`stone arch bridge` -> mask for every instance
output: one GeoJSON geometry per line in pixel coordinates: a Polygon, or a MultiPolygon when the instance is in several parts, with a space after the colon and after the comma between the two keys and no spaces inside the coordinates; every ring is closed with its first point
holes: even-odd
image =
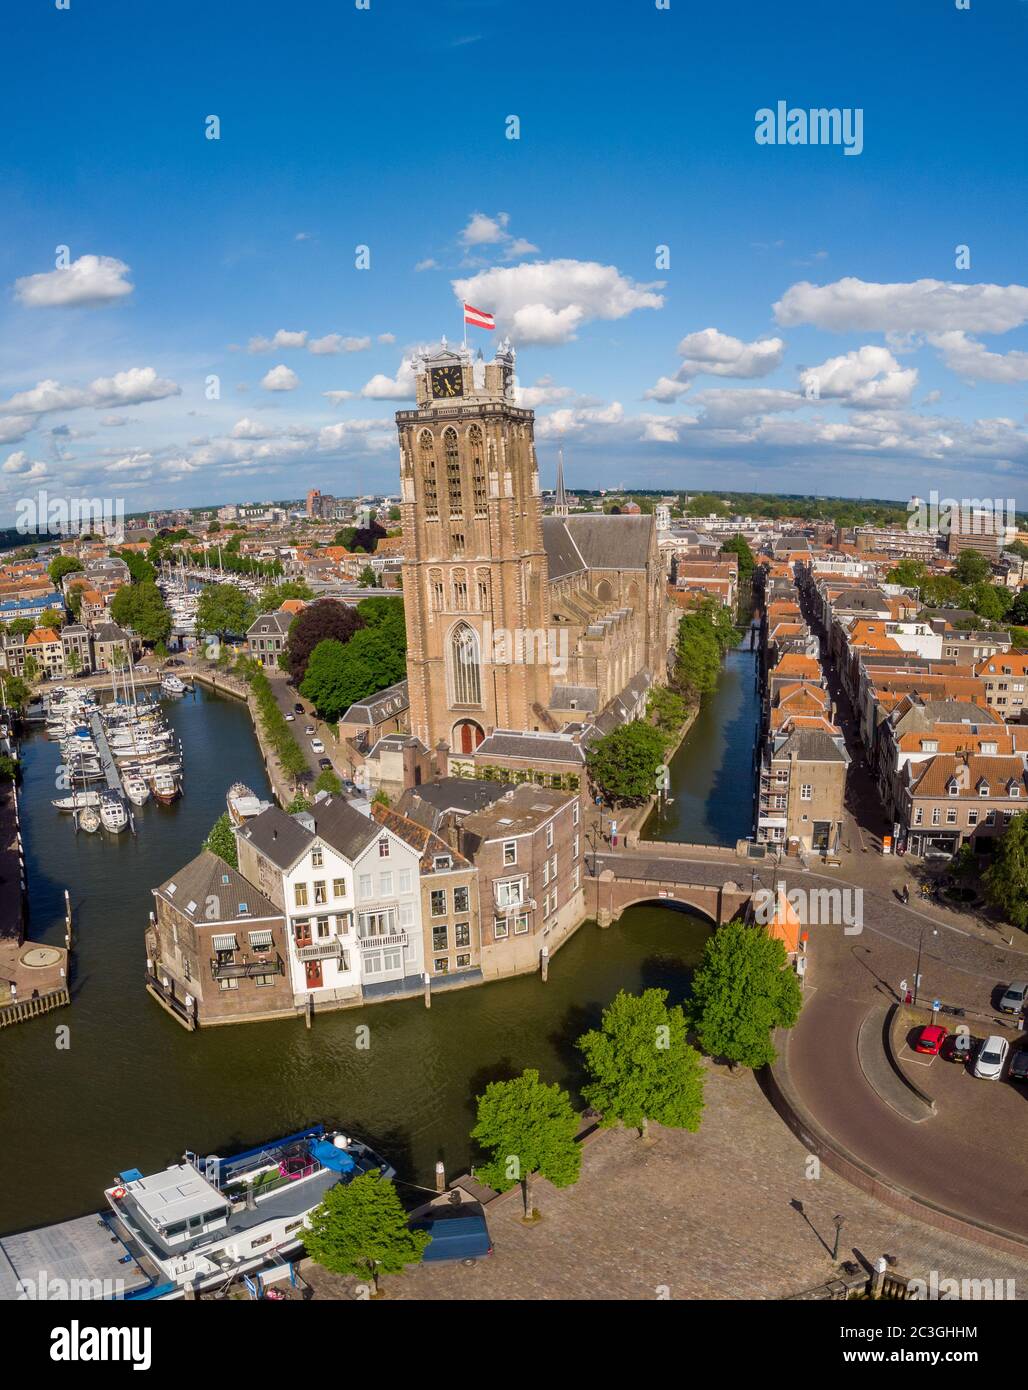
{"type": "Polygon", "coordinates": [[[746,879],[751,877],[750,871],[738,862],[704,862],[686,861],[671,854],[611,851],[592,856],[588,862],[589,876],[585,882],[586,910],[604,928],[618,920],[627,907],[646,902],[677,904],[705,916],[718,926],[747,913],[753,894],[753,885],[738,882],[736,876],[746,879]]]}

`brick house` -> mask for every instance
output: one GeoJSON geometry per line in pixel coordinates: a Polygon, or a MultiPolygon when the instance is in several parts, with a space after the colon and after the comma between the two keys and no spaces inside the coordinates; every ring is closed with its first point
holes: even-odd
{"type": "Polygon", "coordinates": [[[543,947],[552,954],[584,918],[583,859],[579,801],[576,794],[523,784],[505,793],[490,806],[464,817],[460,838],[460,850],[477,867],[482,944],[482,973],[485,978],[524,973],[538,968],[543,947]]]}
{"type": "Polygon", "coordinates": [[[203,1026],[293,1014],[293,994],[286,962],[287,952],[285,918],[276,906],[239,873],[213,853],[205,850],[154,891],[155,906],[146,934],[147,990],[181,1019],[203,1026]]]}
{"type": "Polygon", "coordinates": [[[767,741],[760,764],[757,828],[757,842],[780,844],[789,852],[800,850],[822,853],[836,853],[843,825],[846,773],[850,761],[841,734],[832,735],[818,728],[801,726],[767,741]]]}
{"type": "Polygon", "coordinates": [[[910,853],[920,855],[931,847],[953,853],[964,844],[1000,835],[1028,803],[1024,756],[984,756],[966,753],[957,755],[938,754],[922,764],[906,764],[907,783],[900,809],[902,821],[901,834],[910,853]]]}
{"type": "Polygon", "coordinates": [[[246,635],[249,656],[264,666],[277,667],[279,655],[285,648],[290,627],[295,614],[280,609],[270,613],[260,615],[249,628],[246,635]]]}

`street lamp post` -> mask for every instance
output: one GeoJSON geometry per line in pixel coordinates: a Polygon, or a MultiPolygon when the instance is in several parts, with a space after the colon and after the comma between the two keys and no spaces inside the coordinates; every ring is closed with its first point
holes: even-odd
{"type": "Polygon", "coordinates": [[[832,1255],[833,1262],[837,1261],[839,1250],[841,1228],[845,1222],[841,1215],[837,1215],[833,1218],[835,1230],[835,1234],[832,1255]]]}
{"type": "MultiPolygon", "coordinates": [[[[927,927],[922,927],[919,938],[919,941],[914,981],[913,1004],[916,1008],[920,981],[920,970],[924,938],[927,927]]],[[[938,929],[933,928],[931,933],[933,937],[938,937],[938,929]]]]}

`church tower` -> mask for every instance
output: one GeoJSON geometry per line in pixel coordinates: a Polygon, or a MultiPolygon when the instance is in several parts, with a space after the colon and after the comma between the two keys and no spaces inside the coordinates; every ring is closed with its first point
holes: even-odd
{"type": "Polygon", "coordinates": [[[522,634],[545,632],[548,621],[547,563],[542,540],[540,489],[533,437],[534,412],[514,404],[514,351],[503,341],[491,363],[473,362],[468,348],[449,348],[444,338],[440,349],[416,357],[416,409],[397,411],[405,562],[403,572],[411,730],[431,751],[444,742],[454,756],[470,753],[495,728],[533,729],[543,727],[540,711],[549,703],[551,667],[535,658],[540,645],[522,634]]]}

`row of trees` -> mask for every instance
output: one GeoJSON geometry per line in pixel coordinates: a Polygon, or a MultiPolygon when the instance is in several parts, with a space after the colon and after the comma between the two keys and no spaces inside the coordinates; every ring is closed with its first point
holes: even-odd
{"type": "Polygon", "coordinates": [[[336,638],[322,639],[311,652],[300,688],[302,694],[313,702],[321,718],[335,722],[352,703],[370,696],[402,679],[406,671],[406,634],[402,600],[382,597],[363,601],[356,608],[361,624],[344,643],[336,638]]]}
{"type": "Polygon", "coordinates": [[[940,575],[929,572],[921,561],[910,559],[902,561],[887,573],[887,582],[917,590],[921,601],[928,607],[959,607],[969,609],[985,622],[1011,622],[1017,624],[1028,624],[1028,592],[1016,594],[1004,585],[993,583],[991,564],[985,556],[971,548],[960,553],[951,574],[940,575]]]}
{"type": "Polygon", "coordinates": [[[295,781],[308,771],[307,757],[297,741],[276,700],[270,683],[259,663],[243,658],[236,667],[247,681],[254,696],[262,731],[285,772],[295,781]]]}
{"type": "MultiPolygon", "coordinates": [[[[669,1005],[667,990],[651,988],[637,996],[621,991],[603,1012],[600,1024],[577,1039],[587,1078],[580,1091],[585,1103],[600,1113],[602,1127],[631,1126],[647,1139],[651,1122],[695,1133],[700,1126],[704,1108],[704,1071],[701,1053],[689,1041],[691,1031],[703,1050],[735,1064],[759,1067],[774,1060],[771,1031],[795,1024],[801,1005],[800,989],[781,942],[741,923],[730,923],[710,937],[686,1006],[669,1005]]],[[[568,1091],[542,1081],[536,1069],[525,1069],[519,1077],[491,1082],[479,1097],[472,1139],[485,1156],[475,1169],[476,1176],[501,1193],[520,1184],[526,1220],[537,1217],[535,1179],[543,1178],[559,1189],[573,1185],[580,1175],[582,1151],[577,1137],[581,1122],[568,1091]]],[[[376,1290],[380,1274],[400,1273],[421,1258],[429,1236],[412,1230],[393,1184],[372,1174],[332,1188],[314,1214],[305,1241],[308,1254],[333,1273],[366,1279],[376,1290]]]]}

